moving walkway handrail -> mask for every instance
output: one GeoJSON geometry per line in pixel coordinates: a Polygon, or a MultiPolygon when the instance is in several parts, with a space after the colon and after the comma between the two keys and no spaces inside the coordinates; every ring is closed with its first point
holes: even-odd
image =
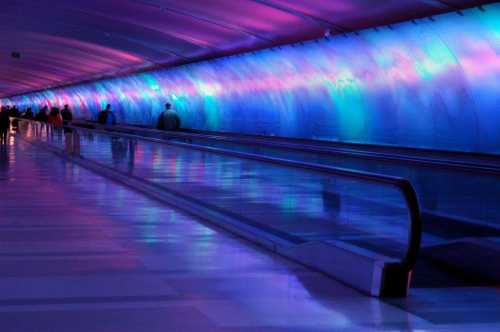
{"type": "MultiPolygon", "coordinates": [[[[308,146],[324,146],[328,148],[351,150],[359,150],[360,148],[373,149],[385,149],[403,151],[410,151],[419,154],[441,154],[450,156],[463,155],[468,157],[479,158],[493,159],[500,162],[500,155],[492,153],[480,152],[468,152],[457,150],[446,150],[435,148],[431,148],[404,146],[400,146],[388,144],[358,143],[335,141],[309,139],[307,138],[298,138],[281,136],[258,134],[251,134],[231,132],[221,132],[200,130],[188,129],[184,129],[181,133],[189,134],[204,135],[209,137],[213,136],[226,137],[233,138],[231,137],[245,138],[259,140],[270,140],[281,142],[290,142],[293,144],[302,144],[308,146]]],[[[147,130],[156,130],[156,129],[140,126],[129,125],[125,127],[147,130]]]]}
{"type": "MultiPolygon", "coordinates": [[[[408,243],[406,252],[401,262],[402,266],[409,271],[412,270],[418,258],[421,244],[422,230],[422,224],[417,196],[413,187],[409,181],[403,178],[373,173],[311,163],[291,160],[248,153],[234,151],[211,147],[200,146],[162,140],[136,135],[98,129],[94,129],[72,125],[66,125],[64,128],[73,130],[74,132],[83,131],[104,134],[110,136],[129,138],[163,144],[179,146],[185,148],[200,150],[213,153],[227,155],[239,158],[250,159],[276,164],[288,167],[306,169],[312,171],[357,179],[380,184],[396,188],[402,194],[408,213],[409,224],[408,243]]],[[[41,123],[33,120],[19,119],[21,121],[28,121],[34,123],[41,123]]],[[[40,124],[51,127],[51,125],[44,123],[40,124]]]]}
{"type": "MultiPolygon", "coordinates": [[[[496,174],[500,174],[500,168],[493,164],[483,163],[473,163],[465,161],[455,161],[448,159],[418,156],[404,156],[381,152],[361,150],[357,152],[354,148],[332,147],[322,144],[316,146],[312,144],[302,144],[292,141],[287,143],[284,137],[277,138],[272,136],[267,137],[256,135],[240,135],[233,133],[195,133],[183,132],[161,131],[156,129],[122,125],[114,127],[105,126],[92,122],[85,122],[80,125],[87,128],[92,127],[98,129],[102,129],[115,132],[136,133],[153,133],[164,139],[166,138],[193,139],[197,140],[237,144],[244,146],[253,146],[280,149],[301,152],[323,154],[333,154],[349,156],[368,159],[374,159],[397,162],[403,162],[424,165],[428,167],[451,168],[474,172],[483,172],[496,174]],[[269,139],[273,140],[277,139],[277,141],[269,141],[269,139]]],[[[404,148],[406,150],[413,150],[421,152],[427,151],[418,149],[404,148]]],[[[377,146],[381,148],[387,148],[394,149],[397,147],[385,146],[377,146]]],[[[428,150],[434,153],[445,153],[442,151],[428,150]]],[[[378,147],[376,146],[361,144],[360,146],[378,147]]]]}

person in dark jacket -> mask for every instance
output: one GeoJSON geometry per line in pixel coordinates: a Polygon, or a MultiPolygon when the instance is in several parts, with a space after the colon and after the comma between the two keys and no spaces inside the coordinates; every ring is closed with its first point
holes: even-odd
{"type": "Polygon", "coordinates": [[[16,118],[20,117],[20,112],[18,108],[16,107],[18,106],[13,106],[8,109],[8,113],[10,117],[16,117],[16,118]]]}
{"type": "Polygon", "coordinates": [[[4,144],[7,142],[9,127],[10,129],[10,122],[9,113],[7,108],[2,108],[0,111],[0,144],[4,144]]]}
{"type": "Polygon", "coordinates": [[[48,108],[49,107],[45,106],[41,108],[35,117],[35,120],[38,121],[43,122],[47,122],[48,120],[48,116],[47,111],[48,113],[48,108]]]}
{"type": "Polygon", "coordinates": [[[61,115],[65,125],[69,124],[73,119],[73,116],[71,110],[70,110],[68,105],[66,104],[61,112],[61,115]]]}
{"type": "Polygon", "coordinates": [[[28,107],[22,116],[22,118],[26,119],[31,120],[34,118],[34,113],[33,115],[32,108],[30,107],[28,107]]]}
{"type": "MultiPolygon", "coordinates": [[[[72,133],[72,132],[71,128],[65,127],[69,125],[70,125],[73,119],[73,116],[71,111],[68,105],[66,104],[61,112],[61,115],[63,120],[64,132],[67,133],[72,133]]],[[[70,139],[69,135],[66,139],[70,139]]]]}
{"type": "Polygon", "coordinates": [[[19,121],[19,119],[18,119],[21,115],[21,113],[16,105],[13,105],[15,106],[9,108],[8,112],[7,112],[9,117],[11,117],[10,125],[11,125],[14,130],[17,130],[19,121]]]}
{"type": "Polygon", "coordinates": [[[101,111],[98,116],[97,121],[99,124],[106,125],[115,125],[116,123],[116,118],[114,114],[111,110],[111,105],[109,104],[107,104],[106,109],[101,111]]]}
{"type": "Polygon", "coordinates": [[[160,115],[158,118],[157,125],[157,129],[162,130],[166,130],[170,131],[177,130],[180,128],[180,119],[178,115],[174,110],[173,112],[172,106],[169,102],[165,104],[165,109],[160,115]]]}

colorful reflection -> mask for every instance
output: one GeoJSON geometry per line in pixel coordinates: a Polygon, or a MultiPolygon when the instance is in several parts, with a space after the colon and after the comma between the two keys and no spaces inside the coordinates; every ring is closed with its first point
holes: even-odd
{"type": "Polygon", "coordinates": [[[105,103],[112,103],[120,122],[153,125],[166,100],[172,102],[179,113],[184,127],[206,130],[228,131],[377,144],[384,144],[495,153],[500,153],[500,96],[500,3],[464,11],[463,15],[453,13],[382,28],[365,30],[355,34],[265,50],[173,68],[20,96],[2,102],[36,107],[46,104],[70,104],[78,117],[93,119],[105,103]]]}

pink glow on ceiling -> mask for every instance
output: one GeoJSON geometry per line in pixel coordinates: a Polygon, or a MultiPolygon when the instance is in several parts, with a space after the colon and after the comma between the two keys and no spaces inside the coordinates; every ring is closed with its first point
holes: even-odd
{"type": "Polygon", "coordinates": [[[377,1],[377,5],[371,0],[182,0],[3,0],[0,13],[0,97],[115,75],[158,66],[170,66],[182,63],[320,37],[329,29],[333,31],[348,31],[374,26],[388,24],[411,18],[434,14],[494,1],[468,0],[397,0],[377,1]],[[21,51],[21,59],[12,59],[9,54],[13,51],[21,51]]]}
{"type": "Polygon", "coordinates": [[[131,62],[135,62],[139,63],[143,61],[143,59],[135,55],[129,53],[99,45],[68,38],[37,34],[32,35],[45,42],[52,44],[56,43],[68,48],[69,49],[77,49],[87,53],[89,53],[106,58],[111,61],[116,62],[124,61],[131,62]]]}

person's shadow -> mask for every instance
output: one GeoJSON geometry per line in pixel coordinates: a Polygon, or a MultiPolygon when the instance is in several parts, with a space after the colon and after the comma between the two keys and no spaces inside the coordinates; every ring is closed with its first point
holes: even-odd
{"type": "Polygon", "coordinates": [[[115,167],[119,166],[123,165],[122,164],[125,160],[127,156],[127,152],[128,148],[127,143],[126,141],[118,137],[112,137],[111,140],[111,150],[113,163],[115,167]]]}

